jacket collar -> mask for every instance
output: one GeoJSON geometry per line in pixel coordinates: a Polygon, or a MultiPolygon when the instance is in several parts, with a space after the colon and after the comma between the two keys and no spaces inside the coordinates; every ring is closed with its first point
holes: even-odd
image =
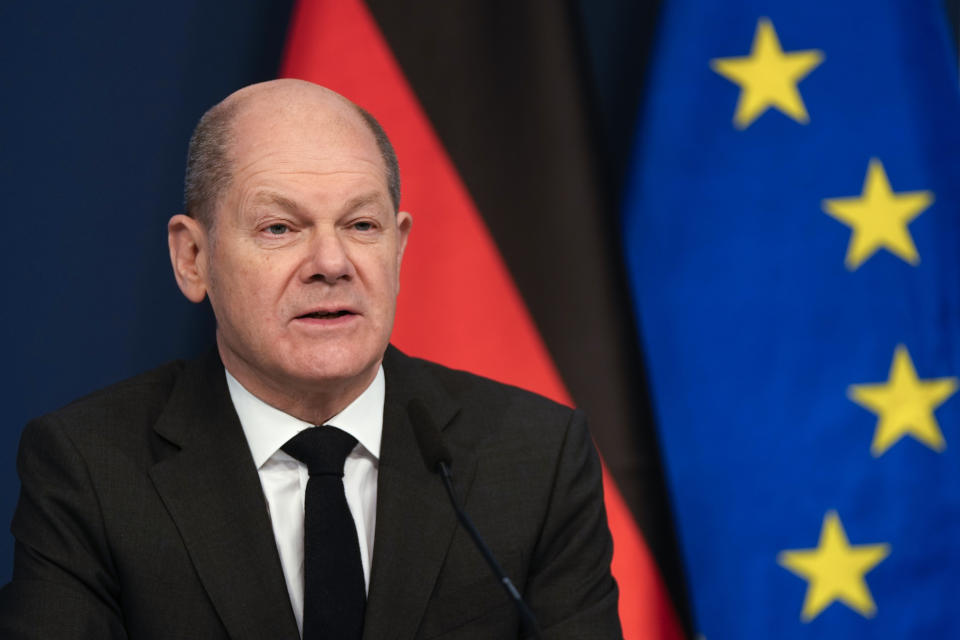
{"type": "MultiPolygon", "coordinates": [[[[382,448],[378,484],[377,522],[371,580],[364,631],[364,640],[413,637],[424,613],[456,528],[456,518],[440,478],[426,467],[416,442],[407,409],[409,402],[415,398],[422,400],[436,425],[442,430],[452,423],[460,407],[422,361],[409,358],[391,346],[385,354],[386,394],[382,448]]],[[[471,450],[458,448],[448,441],[454,461],[457,490],[462,497],[468,492],[477,462],[471,450]]]]}
{"type": "MultiPolygon", "coordinates": [[[[229,395],[222,364],[215,350],[185,367],[154,430],[180,450],[155,464],[149,474],[179,530],[199,576],[231,638],[241,640],[266,638],[299,640],[266,505],[254,462],[229,395]]],[[[423,615],[456,528],[456,518],[439,477],[426,468],[414,437],[406,406],[415,398],[422,400],[441,431],[452,423],[460,407],[423,362],[410,358],[391,346],[385,354],[386,395],[378,483],[377,524],[364,633],[364,640],[413,637],[423,615]]],[[[447,439],[454,461],[455,486],[459,496],[467,496],[477,465],[472,449],[447,439]]]]}
{"type": "Polygon", "coordinates": [[[189,363],[176,383],[166,407],[154,427],[157,434],[180,449],[156,464],[150,469],[150,476],[179,531],[200,579],[231,638],[239,640],[270,638],[300,640],[287,592],[270,521],[257,472],[240,424],[228,394],[223,366],[216,352],[212,351],[202,359],[189,363]]]}

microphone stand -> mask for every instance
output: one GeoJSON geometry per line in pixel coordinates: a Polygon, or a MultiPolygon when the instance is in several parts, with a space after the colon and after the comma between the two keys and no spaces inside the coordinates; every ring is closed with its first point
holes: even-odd
{"type": "Polygon", "coordinates": [[[525,628],[536,640],[540,640],[541,636],[538,624],[535,617],[510,579],[506,575],[466,512],[460,506],[454,491],[451,474],[448,465],[443,459],[436,464],[457,516],[461,524],[468,533],[514,603],[517,608],[525,628]]]}

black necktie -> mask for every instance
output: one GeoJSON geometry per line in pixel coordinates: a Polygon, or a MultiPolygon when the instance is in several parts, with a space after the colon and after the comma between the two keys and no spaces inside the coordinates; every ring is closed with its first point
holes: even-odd
{"type": "Polygon", "coordinates": [[[323,426],[304,430],[285,444],[281,449],[306,465],[309,471],[305,502],[304,547],[305,574],[304,587],[303,640],[358,640],[362,637],[366,592],[356,528],[346,502],[342,480],[344,461],[357,442],[355,438],[335,427],[323,426]]]}

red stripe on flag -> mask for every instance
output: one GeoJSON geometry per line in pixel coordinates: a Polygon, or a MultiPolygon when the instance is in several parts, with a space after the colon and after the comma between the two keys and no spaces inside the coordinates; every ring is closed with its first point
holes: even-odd
{"type": "MultiPolygon", "coordinates": [[[[401,163],[403,183],[402,207],[414,215],[414,224],[404,260],[393,343],[412,354],[532,390],[569,405],[571,400],[522,300],[477,209],[369,11],[360,0],[300,0],[294,13],[282,75],[310,80],[337,91],[373,112],[390,135],[401,163]]],[[[620,587],[620,613],[626,639],[682,637],[654,564],[638,528],[609,475],[604,474],[605,500],[614,541],[613,571],[620,587]]],[[[538,233],[519,221],[517,233],[538,233]]]]}

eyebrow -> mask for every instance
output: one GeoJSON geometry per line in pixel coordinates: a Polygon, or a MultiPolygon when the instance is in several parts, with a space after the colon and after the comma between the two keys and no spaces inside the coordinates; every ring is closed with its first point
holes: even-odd
{"type": "MultiPolygon", "coordinates": [[[[257,193],[253,199],[255,203],[260,204],[276,205],[291,213],[296,213],[300,210],[300,206],[292,200],[278,193],[270,191],[257,193]]],[[[347,201],[342,209],[345,212],[351,212],[371,204],[383,204],[382,194],[376,191],[372,191],[354,197],[347,201]]]]}
{"type": "Polygon", "coordinates": [[[275,192],[262,192],[255,195],[253,199],[256,204],[269,204],[276,205],[283,209],[293,213],[297,212],[300,208],[295,202],[275,192]]]}
{"type": "Polygon", "coordinates": [[[342,210],[346,212],[350,212],[372,204],[383,204],[382,194],[376,191],[372,191],[355,197],[348,200],[342,210]]]}

